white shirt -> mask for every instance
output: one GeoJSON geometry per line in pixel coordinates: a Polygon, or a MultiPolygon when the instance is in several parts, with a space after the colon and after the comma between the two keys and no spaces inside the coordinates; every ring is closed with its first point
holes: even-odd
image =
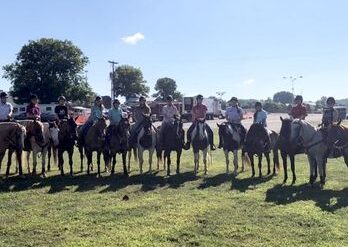
{"type": "Polygon", "coordinates": [[[244,112],[243,109],[238,106],[231,106],[226,109],[226,116],[227,120],[231,123],[240,124],[243,117],[244,112]]]}
{"type": "Polygon", "coordinates": [[[174,121],[174,116],[176,116],[178,115],[178,111],[176,107],[177,106],[171,105],[172,106],[166,105],[162,108],[163,120],[163,122],[169,123],[173,121],[174,121]]]}
{"type": "Polygon", "coordinates": [[[7,102],[4,104],[5,103],[0,103],[0,121],[3,121],[8,119],[8,114],[13,111],[13,105],[7,102]]]}

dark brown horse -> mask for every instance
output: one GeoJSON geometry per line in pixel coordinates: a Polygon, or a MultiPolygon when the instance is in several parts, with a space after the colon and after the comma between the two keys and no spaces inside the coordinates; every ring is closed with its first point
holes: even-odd
{"type": "Polygon", "coordinates": [[[107,130],[108,134],[107,143],[108,141],[107,150],[109,163],[110,162],[112,161],[111,171],[111,175],[114,174],[115,170],[116,161],[116,157],[117,153],[122,155],[123,170],[124,176],[128,176],[127,166],[126,163],[127,153],[129,149],[130,124],[128,119],[126,118],[122,118],[118,125],[110,125],[107,130]]]}
{"type": "MultiPolygon", "coordinates": [[[[105,164],[109,163],[108,162],[107,158],[108,156],[105,149],[105,141],[107,122],[106,124],[106,119],[103,117],[90,127],[87,132],[85,137],[83,137],[83,147],[85,154],[87,158],[87,174],[91,173],[90,172],[90,169],[92,165],[92,154],[95,150],[97,153],[98,178],[99,177],[101,176],[100,167],[100,158],[102,153],[103,153],[105,164]]],[[[81,150],[81,145],[79,145],[80,157],[82,157],[84,153],[81,153],[82,149],[81,150]]],[[[82,134],[81,131],[80,134],[82,134]]]]}
{"type": "Polygon", "coordinates": [[[16,123],[7,122],[9,123],[0,123],[0,171],[1,169],[1,164],[6,151],[8,148],[8,160],[7,164],[6,177],[10,176],[9,175],[12,157],[13,152],[16,152],[18,166],[19,168],[19,175],[21,176],[23,175],[22,166],[22,153],[24,145],[24,141],[26,133],[26,131],[24,127],[16,123]]]}
{"type": "Polygon", "coordinates": [[[259,177],[262,177],[262,159],[263,155],[266,157],[268,168],[267,172],[268,176],[271,172],[270,165],[270,153],[272,149],[274,155],[273,159],[274,165],[273,170],[273,174],[275,174],[279,168],[279,162],[278,151],[275,145],[276,141],[278,137],[278,134],[272,131],[269,135],[265,128],[262,124],[254,123],[250,128],[247,133],[246,137],[245,144],[243,151],[247,153],[249,157],[251,165],[252,171],[252,177],[256,176],[255,175],[254,162],[254,155],[258,156],[259,177]],[[267,138],[270,138],[270,145],[267,145],[267,138]]]}
{"type": "Polygon", "coordinates": [[[70,170],[70,175],[73,176],[73,155],[75,143],[75,141],[77,138],[77,127],[76,123],[72,120],[61,120],[59,124],[59,128],[60,130],[58,136],[59,140],[58,149],[58,166],[61,172],[62,177],[64,174],[64,160],[63,156],[64,152],[67,152],[68,154],[70,170]]]}
{"type": "Polygon", "coordinates": [[[333,124],[329,126],[327,132],[328,130],[327,142],[329,146],[329,149],[332,150],[332,155],[335,157],[343,156],[346,164],[348,167],[348,128],[342,125],[341,124],[341,120],[339,123],[333,124]]]}

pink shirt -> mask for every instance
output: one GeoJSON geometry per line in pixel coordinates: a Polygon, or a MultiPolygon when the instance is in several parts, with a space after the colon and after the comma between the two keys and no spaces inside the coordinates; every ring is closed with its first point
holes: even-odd
{"type": "Polygon", "coordinates": [[[192,110],[192,120],[195,121],[195,120],[200,118],[204,118],[206,117],[207,107],[205,105],[201,104],[198,104],[194,106],[192,110]]]}

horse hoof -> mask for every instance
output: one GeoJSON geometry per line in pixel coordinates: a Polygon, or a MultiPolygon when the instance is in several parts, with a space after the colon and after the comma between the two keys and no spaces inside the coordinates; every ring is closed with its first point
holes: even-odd
{"type": "Polygon", "coordinates": [[[44,178],[46,178],[46,173],[42,173],[41,176],[44,178]]]}
{"type": "Polygon", "coordinates": [[[237,170],[236,172],[235,170],[233,173],[233,176],[237,176],[238,174],[237,170]]]}
{"type": "Polygon", "coordinates": [[[176,174],[180,174],[179,170],[176,170],[176,174]]]}

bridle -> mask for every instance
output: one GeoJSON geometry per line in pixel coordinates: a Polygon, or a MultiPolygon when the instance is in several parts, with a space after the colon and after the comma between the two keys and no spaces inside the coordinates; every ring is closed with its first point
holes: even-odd
{"type": "Polygon", "coordinates": [[[299,120],[298,122],[294,122],[292,123],[299,126],[299,128],[298,133],[295,139],[297,145],[302,146],[307,150],[323,142],[323,139],[320,139],[320,140],[313,143],[311,143],[315,137],[316,136],[316,132],[314,132],[312,136],[308,139],[310,140],[305,141],[302,136],[303,136],[303,132],[304,130],[303,125],[299,120]]]}

